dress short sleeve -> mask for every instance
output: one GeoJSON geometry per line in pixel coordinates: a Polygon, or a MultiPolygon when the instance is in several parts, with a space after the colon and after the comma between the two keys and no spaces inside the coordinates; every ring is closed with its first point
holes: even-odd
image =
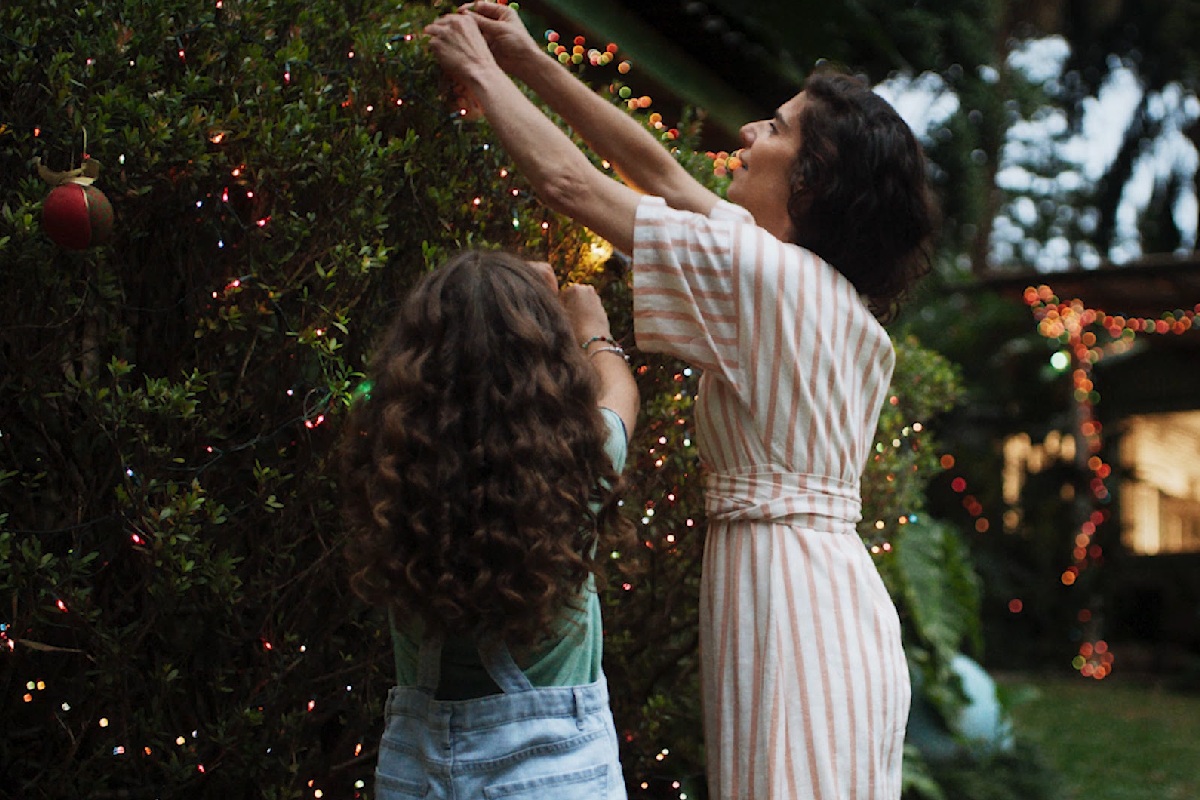
{"type": "Polygon", "coordinates": [[[738,341],[739,329],[735,267],[738,228],[754,222],[746,211],[722,200],[708,216],[670,209],[662,198],[647,196],[640,201],[636,216],[634,236],[634,311],[635,333],[639,349],[673,354],[703,369],[721,374],[732,382],[738,372],[738,341]]]}

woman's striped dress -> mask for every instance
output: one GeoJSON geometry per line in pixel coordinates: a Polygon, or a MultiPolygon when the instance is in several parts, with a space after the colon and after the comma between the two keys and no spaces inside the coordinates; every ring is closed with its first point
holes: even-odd
{"type": "Polygon", "coordinates": [[[703,369],[696,414],[699,447],[704,464],[708,523],[700,613],[702,680],[709,783],[713,798],[859,800],[899,798],[902,747],[911,693],[897,614],[854,524],[861,518],[860,482],[895,361],[890,339],[845,278],[813,253],[773,238],[741,208],[721,202],[708,217],[669,209],[660,198],[647,197],[639,204],[633,254],[636,339],[640,349],[673,354],[703,369]]]}

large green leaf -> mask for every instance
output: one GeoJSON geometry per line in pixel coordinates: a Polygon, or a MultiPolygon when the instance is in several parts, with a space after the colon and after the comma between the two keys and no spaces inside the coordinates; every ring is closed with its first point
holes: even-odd
{"type": "Polygon", "coordinates": [[[942,655],[959,652],[967,641],[976,651],[980,646],[977,629],[973,622],[979,616],[980,584],[970,562],[968,549],[956,529],[939,521],[920,518],[908,525],[901,540],[896,545],[896,559],[901,581],[903,598],[912,622],[912,629],[922,642],[942,655]]]}

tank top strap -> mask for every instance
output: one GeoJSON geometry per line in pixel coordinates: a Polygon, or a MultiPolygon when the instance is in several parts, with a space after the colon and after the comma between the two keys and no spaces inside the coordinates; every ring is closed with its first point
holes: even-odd
{"type": "Polygon", "coordinates": [[[499,688],[506,694],[513,694],[532,691],[534,687],[524,673],[518,666],[505,642],[498,639],[480,637],[477,641],[477,648],[484,668],[499,688]]]}
{"type": "Polygon", "coordinates": [[[444,638],[443,633],[427,633],[421,639],[418,654],[418,666],[416,687],[432,695],[436,693],[440,681],[441,665],[441,660],[444,638]]]}

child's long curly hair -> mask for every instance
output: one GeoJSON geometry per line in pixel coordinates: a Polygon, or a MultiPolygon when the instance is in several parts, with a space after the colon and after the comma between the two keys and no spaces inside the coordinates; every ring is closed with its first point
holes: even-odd
{"type": "Polygon", "coordinates": [[[565,605],[581,603],[581,590],[590,573],[603,585],[602,563],[632,529],[615,508],[618,477],[604,449],[609,430],[597,406],[598,382],[554,292],[520,258],[500,252],[469,251],[459,254],[417,283],[372,358],[370,393],[351,410],[341,451],[347,514],[352,530],[348,551],[352,587],[366,601],[391,607],[401,622],[422,619],[427,628],[455,635],[484,631],[517,646],[533,644],[551,632],[565,605]]]}

